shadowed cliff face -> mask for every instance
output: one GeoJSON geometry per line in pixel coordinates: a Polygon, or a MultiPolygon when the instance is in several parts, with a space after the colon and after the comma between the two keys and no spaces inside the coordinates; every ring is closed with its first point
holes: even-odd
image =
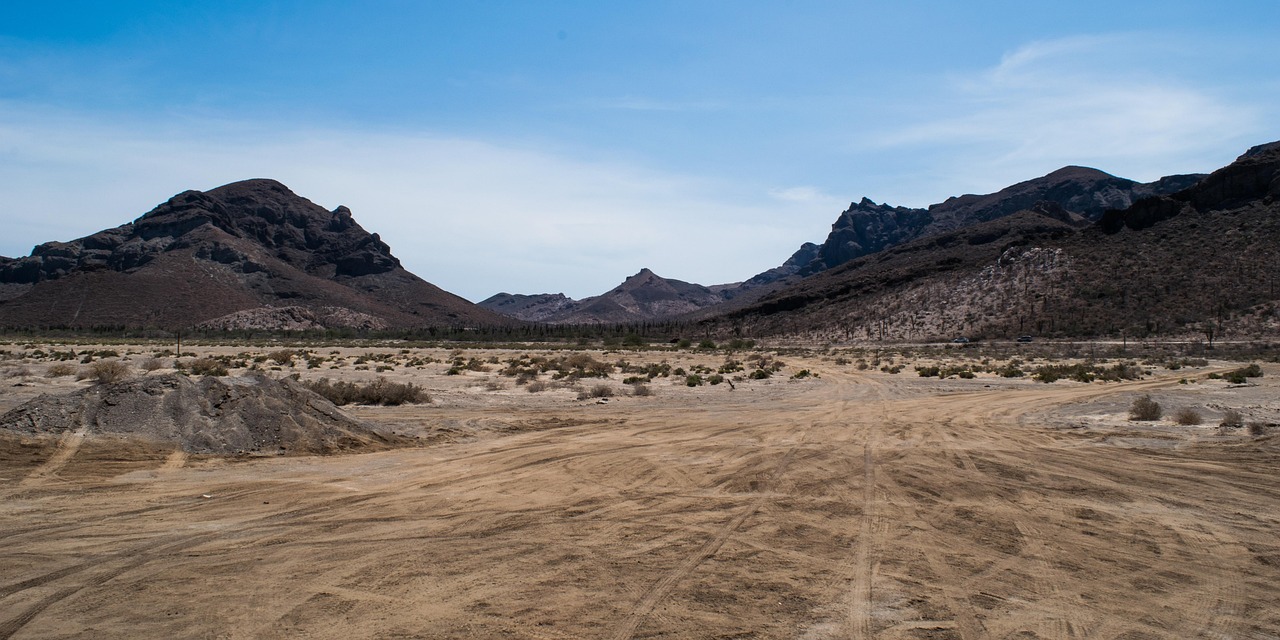
{"type": "Polygon", "coordinates": [[[784,266],[759,274],[746,282],[757,286],[795,276],[808,276],[836,267],[862,256],[873,254],[916,239],[953,231],[1027,210],[1056,211],[1055,217],[1070,224],[1084,226],[1101,218],[1106,210],[1126,208],[1146,197],[1172,193],[1189,187],[1205,176],[1198,174],[1169,176],[1153,183],[1139,183],[1085,167],[1068,166],[1042,177],[1016,184],[991,194],[957,196],[924,209],[878,204],[867,198],[853,204],[837,218],[827,239],[812,253],[802,249],[788,263],[803,255],[812,257],[797,267],[784,266]]]}
{"type": "Polygon", "coordinates": [[[206,192],[188,191],[179,194],[131,223],[68,242],[48,242],[35,247],[31,255],[0,266],[0,282],[29,284],[58,278],[78,270],[107,269],[126,273],[149,263],[159,255],[172,250],[193,248],[198,256],[230,266],[243,273],[262,270],[246,253],[235,246],[240,239],[265,249],[282,262],[312,274],[357,276],[389,272],[401,265],[377,235],[368,233],[355,222],[348,208],[341,206],[330,212],[291,192],[287,187],[273,180],[258,179],[235,183],[206,192]]]}
{"type": "Polygon", "coordinates": [[[0,324],[15,326],[191,326],[236,313],[235,326],[254,329],[257,315],[265,322],[283,306],[317,310],[318,327],[350,325],[344,318],[358,318],[353,328],[418,326],[432,324],[503,324],[509,322],[408,273],[377,234],[365,231],[343,205],[329,212],[271,179],[241,181],[205,192],[183,191],[131,223],[68,242],[50,242],[37,246],[29,257],[0,260],[0,324]]]}

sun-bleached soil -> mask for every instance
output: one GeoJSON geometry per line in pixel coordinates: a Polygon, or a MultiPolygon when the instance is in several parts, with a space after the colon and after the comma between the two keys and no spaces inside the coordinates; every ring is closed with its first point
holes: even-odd
{"type": "MultiPolygon", "coordinates": [[[[621,373],[580,385],[611,384],[614,397],[578,399],[579,389],[554,387],[535,394],[492,369],[445,376],[451,352],[435,350],[425,366],[397,366],[380,374],[427,387],[433,403],[392,407],[345,407],[351,415],[419,443],[406,449],[324,457],[199,457],[156,443],[68,434],[56,439],[4,438],[0,455],[0,638],[1106,638],[1280,638],[1280,452],[1276,437],[1216,426],[1227,408],[1258,424],[1280,423],[1280,369],[1270,364],[1245,387],[1206,378],[1236,363],[1152,373],[1140,381],[1048,384],[991,375],[945,380],[859,369],[825,356],[783,355],[787,368],[771,378],[692,388],[670,378],[655,378],[648,397],[625,396],[621,373]],[[1145,393],[1172,410],[1192,406],[1206,418],[1200,426],[1128,421],[1128,406],[1145,393]],[[804,368],[820,377],[788,379],[804,368]]],[[[44,363],[0,381],[0,412],[36,396],[89,384],[43,376],[44,363]]],[[[359,350],[337,350],[343,364],[281,367],[279,374],[369,381],[380,372],[354,369],[359,350]]],[[[724,355],[649,353],[606,356],[716,367],[724,355]]],[[[506,359],[519,353],[473,351],[468,355],[506,359]]]]}

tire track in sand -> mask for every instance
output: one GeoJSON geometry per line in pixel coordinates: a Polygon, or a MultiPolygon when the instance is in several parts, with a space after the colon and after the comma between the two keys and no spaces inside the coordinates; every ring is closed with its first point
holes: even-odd
{"type": "Polygon", "coordinates": [[[34,470],[18,484],[18,489],[25,489],[40,485],[56,474],[77,452],[85,439],[88,429],[88,425],[82,425],[78,430],[63,432],[53,453],[47,461],[34,470]]]}
{"type": "MultiPolygon", "coordinates": [[[[653,584],[635,604],[620,624],[618,630],[608,637],[618,640],[632,640],[639,627],[662,600],[666,598],[679,582],[694,572],[698,566],[716,554],[727,540],[772,497],[767,492],[772,486],[764,488],[766,492],[754,499],[695,552],[653,584]]],[[[770,486],[786,471],[798,449],[803,445],[806,434],[802,434],[798,443],[790,448],[771,474],[770,486]]]]}

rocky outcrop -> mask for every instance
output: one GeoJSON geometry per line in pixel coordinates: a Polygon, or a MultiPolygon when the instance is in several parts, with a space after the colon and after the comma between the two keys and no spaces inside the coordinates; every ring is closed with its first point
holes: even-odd
{"type": "MultiPolygon", "coordinates": [[[[313,310],[311,319],[325,328],[387,328],[438,325],[504,324],[510,320],[482,309],[405,271],[378,234],[365,231],[344,205],[327,211],[273,180],[257,179],[233,183],[206,192],[184,191],[132,222],[72,241],[41,243],[28,257],[0,259],[0,326],[109,326],[182,328],[257,309],[300,308],[313,310]]],[[[248,328],[278,328],[284,319],[278,311],[243,314],[220,324],[248,328]],[[256,317],[264,321],[260,326],[244,326],[256,317]]]]}
{"type": "Polygon", "coordinates": [[[1116,233],[1124,229],[1142,230],[1188,211],[1206,212],[1236,209],[1247,206],[1271,206],[1280,196],[1280,141],[1251,148],[1230,165],[1216,171],[1189,188],[1172,194],[1149,197],[1136,203],[1131,208],[1108,211],[1099,222],[1099,227],[1106,233],[1116,233]]]}
{"type": "Polygon", "coordinates": [[[1126,208],[1144,198],[1177,192],[1198,183],[1205,176],[1198,174],[1168,176],[1152,183],[1139,183],[1086,167],[1068,166],[1041,177],[1016,184],[991,194],[957,196],[926,208],[910,208],[878,204],[867,198],[853,204],[837,218],[828,237],[817,249],[813,258],[796,268],[785,265],[760,274],[745,282],[771,283],[815,274],[903,243],[998,219],[1022,211],[1033,210],[1068,223],[1083,226],[1099,219],[1109,210],[1126,208]]]}

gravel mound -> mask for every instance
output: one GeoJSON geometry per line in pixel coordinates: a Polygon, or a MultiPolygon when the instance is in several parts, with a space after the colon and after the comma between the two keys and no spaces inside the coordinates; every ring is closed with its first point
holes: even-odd
{"type": "Polygon", "coordinates": [[[83,429],[86,434],[129,436],[172,444],[186,452],[198,454],[278,454],[301,455],[388,448],[407,442],[403,439],[378,433],[369,425],[346,415],[327,400],[290,379],[277,380],[261,374],[241,377],[207,377],[195,379],[177,374],[136,378],[112,384],[99,385],[60,396],[40,396],[0,416],[0,429],[30,435],[53,435],[83,429]]]}

